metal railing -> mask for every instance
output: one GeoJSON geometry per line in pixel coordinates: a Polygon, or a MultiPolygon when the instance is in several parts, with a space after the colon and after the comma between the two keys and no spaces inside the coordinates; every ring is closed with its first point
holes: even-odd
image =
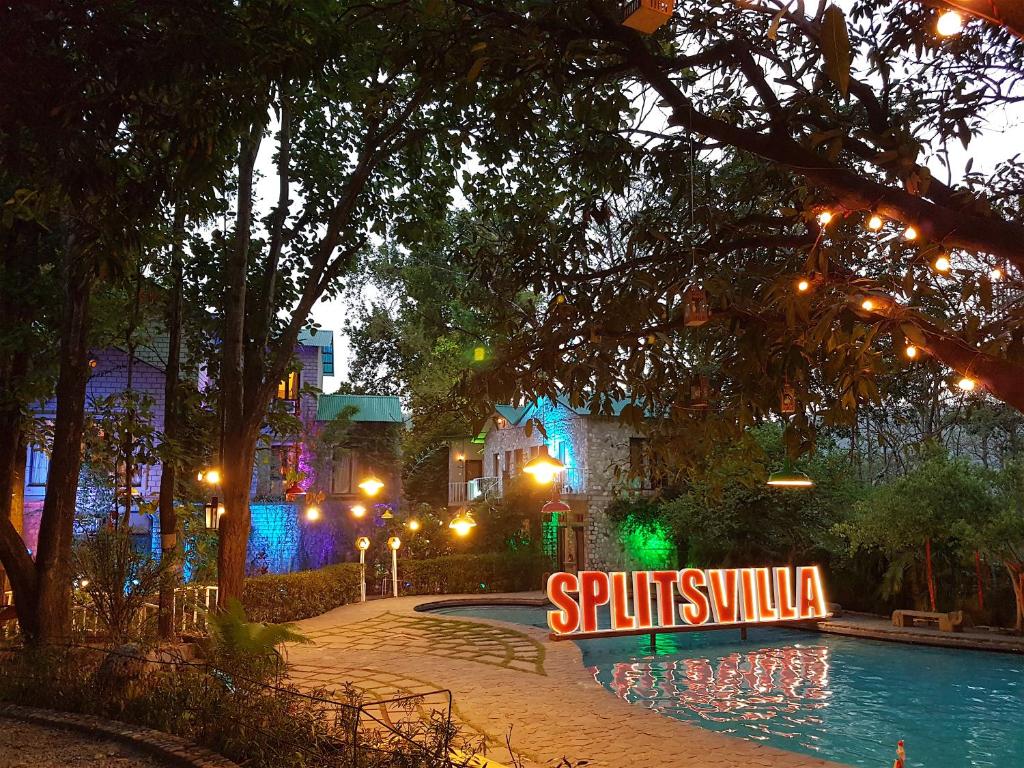
{"type": "MultiPolygon", "coordinates": [[[[477,478],[466,482],[449,483],[449,505],[461,505],[485,499],[497,499],[503,497],[506,483],[512,478],[520,477],[523,473],[517,469],[511,476],[493,476],[477,478]]],[[[580,467],[567,467],[554,478],[552,487],[565,496],[585,495],[590,491],[588,484],[588,471],[580,467]]]]}

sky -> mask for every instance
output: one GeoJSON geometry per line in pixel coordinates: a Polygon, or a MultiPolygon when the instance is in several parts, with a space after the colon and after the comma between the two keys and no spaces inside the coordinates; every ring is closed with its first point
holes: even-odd
{"type": "MultiPolygon", "coordinates": [[[[950,170],[945,169],[937,162],[927,162],[935,178],[955,182],[962,176],[964,168],[970,158],[974,159],[973,170],[984,174],[992,171],[998,163],[1011,157],[1024,147],[1024,105],[1016,105],[990,114],[987,129],[980,135],[975,137],[967,150],[955,141],[950,147],[950,170]]],[[[354,308],[345,297],[329,300],[321,300],[312,308],[312,319],[324,329],[334,331],[335,357],[335,376],[324,378],[324,393],[334,392],[342,382],[346,381],[352,357],[349,341],[341,332],[346,317],[354,308]]],[[[272,161],[273,141],[265,141],[256,165],[263,176],[256,186],[258,210],[268,211],[276,199],[277,190],[272,161]]],[[[840,0],[839,6],[850,6],[850,0],[840,0]]],[[[363,294],[362,301],[373,298],[363,294]]],[[[301,201],[294,201],[293,211],[301,201]]],[[[814,3],[808,3],[809,12],[814,3]]],[[[271,126],[272,131],[276,131],[276,126],[271,126]]]]}

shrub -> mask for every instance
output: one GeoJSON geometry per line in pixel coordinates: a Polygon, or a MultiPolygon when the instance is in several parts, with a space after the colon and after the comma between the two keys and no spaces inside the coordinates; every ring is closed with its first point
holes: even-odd
{"type": "Polygon", "coordinates": [[[345,563],[312,570],[276,575],[265,575],[246,579],[241,601],[251,621],[276,623],[294,621],[322,614],[336,607],[357,601],[359,596],[359,565],[354,563],[345,563]]]}
{"type": "MultiPolygon", "coordinates": [[[[429,559],[399,558],[399,576],[402,593],[407,595],[506,592],[542,589],[543,574],[551,568],[550,558],[540,554],[525,552],[454,555],[429,559]]],[[[251,621],[276,623],[294,621],[319,615],[339,606],[357,601],[359,597],[359,566],[355,563],[346,563],[308,571],[253,577],[246,580],[241,601],[251,621]]],[[[368,587],[372,592],[373,570],[367,566],[368,587]]]]}

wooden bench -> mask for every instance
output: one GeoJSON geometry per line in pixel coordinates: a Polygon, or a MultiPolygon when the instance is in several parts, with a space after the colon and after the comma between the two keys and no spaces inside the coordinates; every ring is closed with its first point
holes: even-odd
{"type": "Polygon", "coordinates": [[[947,612],[936,612],[909,610],[895,610],[892,615],[892,624],[896,627],[913,627],[916,621],[933,622],[937,623],[939,630],[945,632],[960,632],[963,628],[964,617],[962,611],[947,612]]]}

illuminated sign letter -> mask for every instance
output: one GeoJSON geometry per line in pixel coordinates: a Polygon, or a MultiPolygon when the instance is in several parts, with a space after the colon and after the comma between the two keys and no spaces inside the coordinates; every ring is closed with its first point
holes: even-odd
{"type": "Polygon", "coordinates": [[[827,611],[818,566],[797,567],[797,588],[799,616],[803,618],[821,617],[827,615],[827,611]]]}
{"type": "Polygon", "coordinates": [[[738,622],[738,586],[737,571],[733,569],[709,569],[707,573],[709,584],[709,593],[712,611],[716,622],[722,624],[738,622]]]}
{"type": "Polygon", "coordinates": [[[652,628],[652,613],[651,608],[649,575],[647,571],[635,571],[633,575],[634,610],[636,614],[637,624],[640,628],[652,628]]]}
{"type": "Polygon", "coordinates": [[[611,629],[616,630],[636,629],[636,620],[629,612],[629,599],[627,586],[629,580],[626,572],[615,572],[610,574],[612,588],[611,609],[611,629]]]}
{"type": "Polygon", "coordinates": [[[547,598],[558,610],[547,612],[548,627],[554,632],[560,634],[568,634],[578,630],[580,621],[580,613],[578,603],[566,593],[577,592],[579,587],[577,577],[570,573],[556,573],[549,578],[547,584],[547,598]]]}
{"type": "Polygon", "coordinates": [[[676,625],[674,603],[674,587],[679,575],[677,571],[663,571],[651,571],[650,578],[657,586],[658,622],[661,627],[671,627],[676,625]]]}
{"type": "Polygon", "coordinates": [[[608,604],[610,597],[608,573],[593,571],[580,571],[579,576],[579,586],[580,602],[582,617],[581,626],[582,632],[594,632],[598,630],[597,611],[598,606],[608,604]]]}
{"type": "Polygon", "coordinates": [[[792,620],[798,618],[798,614],[794,598],[791,568],[787,567],[778,567],[773,569],[775,584],[776,606],[780,620],[792,620]]]}
{"type": "Polygon", "coordinates": [[[704,572],[699,569],[689,568],[680,572],[679,580],[680,590],[683,597],[687,602],[680,607],[680,614],[685,622],[692,625],[706,623],[710,617],[710,608],[707,596],[698,588],[706,586],[706,580],[704,572]]]}
{"type": "Polygon", "coordinates": [[[751,568],[745,568],[740,571],[741,587],[742,620],[749,622],[753,622],[758,620],[758,606],[755,575],[757,570],[751,568]]]}
{"type": "Polygon", "coordinates": [[[763,622],[774,621],[780,619],[777,602],[773,600],[772,589],[772,576],[769,568],[756,568],[756,574],[757,590],[758,620],[763,622]]]}

